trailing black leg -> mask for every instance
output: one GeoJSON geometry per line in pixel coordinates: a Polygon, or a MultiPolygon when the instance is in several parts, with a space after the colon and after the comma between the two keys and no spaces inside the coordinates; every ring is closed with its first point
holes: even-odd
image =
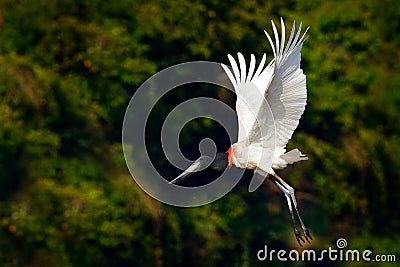
{"type": "Polygon", "coordinates": [[[287,189],[290,195],[293,202],[294,208],[298,217],[299,221],[303,231],[303,234],[309,244],[311,239],[312,241],[312,237],[308,228],[304,224],[299,212],[297,205],[297,203],[294,192],[294,189],[281,178],[276,174],[273,174],[274,178],[282,184],[285,189],[287,189]]]}
{"type": "Polygon", "coordinates": [[[302,246],[302,244],[301,242],[305,243],[305,241],[302,236],[302,233],[298,230],[292,207],[291,197],[289,191],[284,187],[277,181],[273,179],[271,179],[275,184],[284,194],[286,198],[293,226],[294,232],[296,239],[300,246],[302,246]]]}

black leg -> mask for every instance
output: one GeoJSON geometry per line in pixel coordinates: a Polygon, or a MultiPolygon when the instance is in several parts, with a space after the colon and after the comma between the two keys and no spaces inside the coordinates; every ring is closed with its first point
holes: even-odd
{"type": "Polygon", "coordinates": [[[294,232],[296,239],[300,246],[302,246],[302,244],[301,242],[305,243],[305,241],[302,236],[301,232],[298,230],[292,207],[291,197],[289,191],[284,187],[277,181],[273,179],[270,178],[271,181],[274,182],[277,187],[281,189],[281,190],[284,194],[286,198],[293,226],[294,232]]]}
{"type": "Polygon", "coordinates": [[[297,202],[294,193],[294,189],[289,185],[281,178],[276,174],[274,173],[270,179],[272,181],[282,190],[285,195],[286,199],[287,198],[289,210],[291,214],[291,218],[294,226],[296,238],[300,245],[300,240],[304,242],[305,242],[298,230],[296,226],[291,204],[292,201],[294,207],[302,229],[303,230],[303,234],[307,242],[311,243],[312,238],[309,230],[304,224],[301,218],[299,211],[297,207],[297,202]]]}

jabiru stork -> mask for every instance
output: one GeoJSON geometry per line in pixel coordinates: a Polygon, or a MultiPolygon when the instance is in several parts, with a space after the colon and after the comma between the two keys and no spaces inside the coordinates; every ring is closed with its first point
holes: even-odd
{"type": "Polygon", "coordinates": [[[246,68],[246,62],[242,54],[238,53],[238,64],[232,56],[228,56],[233,72],[226,65],[220,64],[233,85],[237,97],[236,104],[236,109],[239,127],[238,142],[232,144],[226,152],[216,154],[215,159],[205,155],[195,161],[181,174],[170,182],[174,184],[207,167],[213,170],[222,171],[233,165],[240,168],[253,169],[259,174],[270,179],[284,194],[286,198],[297,242],[302,246],[302,242],[308,241],[312,239],[310,232],[301,219],[293,188],[276,174],[274,170],[283,169],[289,164],[309,159],[296,148],[286,153],[286,146],[293,134],[305,109],[307,99],[306,78],[300,66],[302,46],[306,38],[307,29],[301,36],[302,22],[296,32],[296,25],[294,21],[288,41],[285,43],[285,25],[281,17],[281,36],[275,25],[271,20],[275,44],[268,32],[264,31],[272,49],[274,57],[265,68],[266,57],[265,52],[255,72],[256,63],[255,56],[251,54],[249,69],[246,68]],[[273,152],[272,165],[264,162],[263,155],[270,156],[273,152]],[[302,229],[302,233],[298,230],[294,215],[293,206],[302,229]],[[274,126],[275,135],[271,135],[274,126]],[[273,111],[268,113],[264,110],[273,111]]]}

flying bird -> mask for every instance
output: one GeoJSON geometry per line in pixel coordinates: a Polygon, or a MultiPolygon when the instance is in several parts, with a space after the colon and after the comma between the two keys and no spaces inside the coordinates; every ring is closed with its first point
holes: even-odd
{"type": "Polygon", "coordinates": [[[293,188],[276,174],[275,170],[283,169],[289,164],[309,159],[297,149],[286,152],[286,146],[293,134],[305,109],[307,99],[306,78],[300,66],[302,45],[306,38],[307,29],[301,34],[302,22],[296,31],[296,22],[294,21],[289,38],[286,43],[285,36],[285,25],[281,17],[281,35],[272,20],[273,39],[268,32],[264,31],[272,49],[274,57],[269,64],[265,67],[266,55],[263,55],[257,69],[255,56],[251,53],[249,68],[247,69],[244,56],[238,52],[238,63],[230,54],[228,57],[232,70],[227,65],[221,65],[234,87],[237,98],[236,103],[236,109],[239,127],[238,142],[232,144],[226,152],[217,154],[214,158],[203,156],[192,163],[184,172],[169,183],[176,183],[201,170],[208,168],[221,172],[233,165],[240,168],[252,169],[263,179],[251,181],[249,191],[253,191],[268,177],[284,194],[286,198],[296,239],[301,246],[307,239],[308,243],[312,238],[310,232],[301,219],[293,188]],[[295,210],[302,232],[298,229],[293,209],[295,210]]]}

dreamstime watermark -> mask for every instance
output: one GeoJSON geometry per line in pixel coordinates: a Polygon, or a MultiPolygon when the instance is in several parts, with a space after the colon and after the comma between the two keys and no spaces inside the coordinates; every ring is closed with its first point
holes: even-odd
{"type": "Polygon", "coordinates": [[[372,251],[368,249],[364,250],[352,249],[346,249],[347,245],[347,240],[343,238],[339,238],[336,242],[336,248],[329,247],[328,249],[324,249],[319,252],[313,249],[305,249],[300,252],[296,250],[292,250],[288,251],[282,249],[277,251],[273,249],[269,250],[267,245],[264,245],[264,248],[259,250],[257,253],[257,259],[260,261],[272,261],[276,260],[284,262],[289,261],[297,262],[298,261],[334,261],[332,262],[343,261],[347,262],[354,261],[377,262],[396,262],[396,255],[392,254],[376,254],[374,255],[372,251]]]}
{"type": "MultiPolygon", "coordinates": [[[[167,183],[175,177],[163,177],[151,161],[146,142],[146,131],[150,131],[154,128],[149,121],[150,114],[162,97],[175,88],[194,83],[204,83],[223,87],[234,92],[234,89],[220,63],[202,61],[179,64],[160,71],[144,82],[134,94],[129,103],[124,117],[122,133],[122,143],[125,160],[129,170],[134,180],[147,194],[160,201],[171,205],[183,207],[192,207],[204,205],[220,198],[229,192],[237,184],[244,173],[244,169],[233,168],[225,170],[217,179],[210,183],[199,187],[186,187],[167,183]]],[[[185,101],[173,108],[163,122],[161,132],[161,149],[170,164],[182,170],[186,169],[191,163],[182,153],[179,144],[180,132],[187,123],[197,118],[208,118],[220,124],[225,130],[232,145],[237,141],[238,128],[243,126],[232,122],[232,118],[237,121],[235,110],[220,100],[208,97],[197,97],[185,101]]],[[[267,136],[275,141],[275,127],[271,109],[261,92],[254,90],[255,94],[259,93],[259,99],[264,99],[262,109],[266,119],[259,124],[263,126],[260,132],[263,137],[267,136]],[[264,133],[264,129],[268,129],[268,133],[264,133]]],[[[193,148],[198,146],[201,155],[215,157],[217,147],[213,140],[206,138],[198,144],[193,144],[193,148]]],[[[255,172],[248,191],[254,191],[266,179],[255,172]]],[[[264,152],[259,156],[267,170],[272,166],[273,153],[264,152]]]]}

